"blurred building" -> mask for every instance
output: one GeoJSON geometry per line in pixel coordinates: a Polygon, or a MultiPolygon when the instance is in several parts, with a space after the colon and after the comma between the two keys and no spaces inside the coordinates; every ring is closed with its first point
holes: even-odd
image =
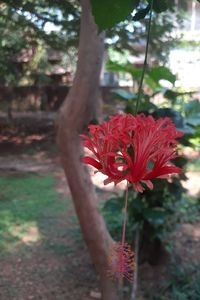
{"type": "Polygon", "coordinates": [[[176,0],[178,7],[182,8],[188,13],[182,27],[177,30],[174,34],[179,37],[181,36],[182,46],[177,49],[172,50],[170,54],[170,68],[178,77],[177,85],[182,86],[186,89],[200,89],[200,79],[199,75],[200,65],[200,12],[200,3],[195,0],[189,1],[176,0]]]}
{"type": "MultiPolygon", "coordinates": [[[[59,85],[66,85],[71,86],[73,78],[72,77],[72,73],[69,67],[63,65],[62,61],[63,57],[63,53],[57,50],[52,49],[48,49],[42,54],[47,57],[45,57],[45,62],[42,67],[38,67],[33,68],[33,64],[37,64],[37,62],[34,62],[35,58],[38,54],[38,49],[36,45],[30,48],[22,49],[18,54],[13,57],[13,62],[15,65],[17,70],[22,76],[27,77],[25,76],[34,78],[34,82],[31,84],[38,85],[36,84],[49,83],[59,85]]],[[[28,79],[27,80],[27,84],[29,84],[28,79]]],[[[39,61],[41,57],[37,60],[39,61]]]]}

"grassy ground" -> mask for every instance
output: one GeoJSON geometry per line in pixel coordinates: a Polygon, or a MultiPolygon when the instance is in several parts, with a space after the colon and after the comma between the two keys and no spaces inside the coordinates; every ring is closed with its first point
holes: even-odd
{"type": "Polygon", "coordinates": [[[27,244],[31,245],[41,240],[42,236],[41,228],[45,225],[44,223],[47,217],[50,218],[57,215],[62,211],[66,211],[67,208],[65,203],[58,201],[58,195],[54,187],[54,180],[51,176],[25,175],[19,175],[17,176],[8,176],[0,178],[0,251],[3,253],[14,251],[16,246],[27,244]]]}
{"type": "Polygon", "coordinates": [[[0,181],[0,261],[1,266],[0,281],[0,300],[25,300],[32,299],[57,300],[88,299],[89,292],[96,284],[93,266],[92,266],[85,246],[82,239],[76,217],[70,200],[60,196],[57,192],[55,178],[52,176],[43,176],[26,174],[20,175],[20,174],[12,176],[1,176],[0,181]]]}
{"type": "MultiPolygon", "coordinates": [[[[77,220],[70,198],[69,192],[62,193],[63,186],[66,187],[64,175],[57,161],[52,158],[53,149],[49,158],[49,149],[54,142],[47,140],[44,145],[37,141],[35,145],[26,143],[22,146],[15,144],[8,158],[9,147],[6,144],[0,156],[5,165],[12,162],[13,157],[13,166],[23,167],[23,173],[18,170],[13,172],[11,164],[9,166],[9,172],[3,171],[0,178],[0,263],[1,267],[0,278],[0,300],[89,300],[91,290],[95,290],[98,285],[93,266],[82,238],[77,220]],[[24,168],[30,161],[34,167],[43,164],[46,171],[34,175],[26,170],[31,166],[24,168]],[[40,151],[48,149],[47,160],[46,155],[39,155],[40,151]],[[20,156],[25,151],[26,157],[20,156]],[[23,164],[19,163],[22,158],[23,164]],[[59,178],[56,176],[58,170],[59,178]]],[[[186,224],[177,235],[176,247],[178,255],[171,264],[166,266],[164,277],[160,277],[161,272],[158,268],[147,265],[140,266],[139,277],[140,297],[136,300],[200,300],[199,290],[200,286],[199,260],[200,254],[200,224],[196,222],[196,209],[194,204],[194,210],[188,210],[187,223],[191,221],[195,224],[186,224]],[[154,288],[159,282],[159,287],[154,288]]],[[[200,172],[199,158],[191,161],[189,168],[190,172],[200,172]]],[[[102,193],[102,189],[96,188],[100,198],[109,197],[102,193]]]]}

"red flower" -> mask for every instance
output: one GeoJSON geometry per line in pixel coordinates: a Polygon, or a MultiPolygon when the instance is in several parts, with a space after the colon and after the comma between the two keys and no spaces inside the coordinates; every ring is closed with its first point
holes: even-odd
{"type": "Polygon", "coordinates": [[[92,152],[94,157],[87,156],[83,158],[83,162],[91,165],[104,174],[108,176],[104,183],[114,182],[116,184],[123,180],[128,180],[138,192],[144,191],[144,184],[151,189],[153,188],[152,179],[157,178],[165,178],[170,174],[175,173],[179,173],[180,169],[172,164],[171,160],[177,157],[176,151],[177,141],[176,139],[182,136],[182,132],[176,130],[176,129],[170,118],[161,118],[157,120],[150,116],[146,117],[143,113],[136,116],[128,114],[124,115],[111,116],[109,122],[103,122],[101,126],[97,125],[89,125],[90,137],[81,135],[84,139],[83,145],[92,152]]]}
{"type": "Polygon", "coordinates": [[[122,278],[126,278],[129,282],[133,281],[133,273],[135,265],[134,260],[134,254],[130,247],[131,246],[126,243],[115,243],[115,244],[110,251],[108,259],[109,266],[110,268],[108,274],[112,278],[120,279],[122,278]]]}
{"type": "Polygon", "coordinates": [[[97,125],[90,125],[88,126],[91,137],[81,135],[84,139],[83,145],[87,148],[92,152],[96,159],[87,156],[83,158],[83,162],[91,165],[104,174],[108,176],[108,178],[104,183],[114,182],[116,184],[124,179],[125,172],[127,168],[127,164],[121,163],[120,164],[120,160],[123,161],[123,157],[120,151],[120,147],[122,146],[126,148],[126,146],[129,140],[129,128],[132,128],[132,116],[130,115],[122,116],[124,115],[119,115],[115,116],[111,116],[109,122],[103,122],[101,126],[97,125]]]}

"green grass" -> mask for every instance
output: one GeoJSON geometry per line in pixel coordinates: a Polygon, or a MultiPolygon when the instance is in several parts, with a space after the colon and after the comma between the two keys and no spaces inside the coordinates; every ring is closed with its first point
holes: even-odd
{"type": "Polygon", "coordinates": [[[53,177],[49,176],[45,177],[36,175],[27,175],[25,176],[6,176],[0,178],[0,252],[4,254],[7,252],[14,251],[17,246],[23,244],[29,245],[42,239],[43,232],[46,230],[53,231],[53,221],[58,214],[66,210],[66,203],[58,200],[58,195],[56,191],[53,177]]]}

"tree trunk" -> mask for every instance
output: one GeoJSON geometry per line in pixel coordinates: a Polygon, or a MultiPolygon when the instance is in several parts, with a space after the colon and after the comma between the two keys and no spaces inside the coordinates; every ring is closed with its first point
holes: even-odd
{"type": "Polygon", "coordinates": [[[107,276],[109,250],[113,243],[113,241],[107,230],[103,219],[97,207],[95,192],[87,169],[81,162],[81,146],[79,134],[85,130],[88,123],[93,117],[95,112],[98,94],[99,84],[99,78],[103,55],[103,35],[97,36],[97,30],[91,12],[90,4],[89,0],[81,0],[82,11],[80,37],[77,71],[75,76],[74,83],[60,111],[58,122],[58,142],[63,165],[68,182],[83,235],[88,247],[92,259],[100,276],[102,299],[107,300],[117,300],[118,298],[116,290],[112,283],[107,276]]]}

